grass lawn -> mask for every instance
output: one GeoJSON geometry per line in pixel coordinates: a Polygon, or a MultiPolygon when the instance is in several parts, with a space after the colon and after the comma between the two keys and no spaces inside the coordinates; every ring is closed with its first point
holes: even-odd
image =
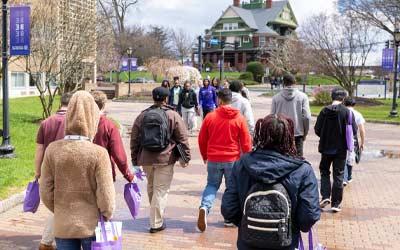
{"type": "MultiPolygon", "coordinates": [[[[16,192],[21,191],[26,187],[27,183],[33,179],[34,175],[34,160],[36,135],[39,125],[39,121],[42,117],[42,111],[40,102],[38,97],[29,97],[25,98],[10,99],[10,119],[11,139],[12,145],[16,148],[15,152],[18,158],[12,159],[0,159],[0,200],[1,200],[16,192]]],[[[0,121],[2,125],[2,107],[0,104],[0,121]]],[[[58,107],[58,100],[54,105],[54,107],[58,107]]]]}
{"type": "MultiPolygon", "coordinates": [[[[374,106],[356,106],[355,109],[362,113],[362,114],[367,121],[372,121],[391,122],[400,124],[400,117],[395,118],[391,118],[389,117],[389,113],[391,109],[392,104],[392,100],[388,99],[386,100],[380,100],[383,104],[384,105],[374,106]]],[[[323,107],[321,106],[311,105],[311,110],[313,115],[318,115],[321,110],[323,107]]]]}

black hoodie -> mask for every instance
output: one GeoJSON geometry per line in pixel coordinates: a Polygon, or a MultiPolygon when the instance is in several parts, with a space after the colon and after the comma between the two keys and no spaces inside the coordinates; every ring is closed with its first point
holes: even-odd
{"type": "MultiPolygon", "coordinates": [[[[341,104],[337,105],[330,105],[326,107],[322,110],[318,116],[316,124],[314,129],[316,134],[320,137],[319,146],[319,152],[323,154],[332,155],[338,155],[342,157],[346,157],[347,153],[346,132],[346,125],[349,124],[348,117],[350,112],[351,112],[348,108],[341,104]]],[[[353,116],[353,122],[352,120],[353,128],[353,133],[356,137],[357,133],[357,125],[353,116]]]]}
{"type": "MultiPolygon", "coordinates": [[[[295,249],[298,245],[298,241],[300,230],[307,233],[311,228],[320,218],[318,183],[311,165],[307,161],[300,160],[282,155],[274,151],[264,150],[257,150],[243,156],[240,160],[236,162],[232,170],[232,174],[222,200],[221,212],[225,219],[231,221],[240,227],[240,223],[242,218],[244,203],[251,186],[257,182],[270,183],[280,182],[285,186],[291,199],[292,206],[293,230],[293,241],[292,246],[286,249],[295,249]]],[[[254,249],[247,246],[241,239],[241,235],[239,230],[238,235],[238,249],[254,249]]],[[[264,249],[268,249],[267,245],[264,249]]]]}

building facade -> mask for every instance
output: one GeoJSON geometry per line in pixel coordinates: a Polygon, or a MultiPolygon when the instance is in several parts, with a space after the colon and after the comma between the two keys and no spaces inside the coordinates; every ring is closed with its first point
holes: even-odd
{"type": "MultiPolygon", "coordinates": [[[[62,35],[59,38],[59,49],[65,49],[62,41],[67,39],[66,35],[70,35],[75,36],[80,34],[72,32],[67,32],[65,24],[72,18],[80,18],[76,14],[79,8],[80,13],[84,12],[93,19],[93,23],[96,23],[96,0],[60,0],[56,1],[52,0],[45,0],[47,1],[51,1],[52,4],[57,4],[56,10],[54,14],[57,15],[57,18],[62,35]]],[[[35,84],[32,80],[27,72],[26,67],[27,62],[26,58],[22,57],[20,58],[10,58],[8,81],[10,94],[9,94],[11,98],[15,97],[32,96],[40,95],[35,84]]],[[[87,74],[87,78],[94,83],[96,80],[96,47],[95,36],[96,38],[95,30],[93,30],[93,38],[94,42],[90,52],[84,60],[86,67],[88,67],[87,74]]],[[[10,5],[17,4],[30,4],[32,9],[38,4],[43,4],[42,0],[31,0],[29,1],[11,1],[10,5]]],[[[41,74],[41,78],[44,82],[44,75],[41,71],[34,74],[41,74]]],[[[0,85],[0,95],[2,90],[0,85]]]]}
{"type": "Polygon", "coordinates": [[[205,47],[202,54],[203,64],[208,63],[212,63],[215,67],[223,54],[220,45],[211,45],[210,40],[215,39],[231,44],[237,43],[239,46],[235,49],[233,46],[225,45],[225,67],[229,69],[243,71],[246,67],[248,62],[253,61],[259,61],[266,63],[268,59],[268,51],[273,49],[288,36],[294,32],[298,26],[297,21],[291,6],[288,0],[281,1],[263,0],[251,0],[248,2],[240,2],[240,0],[233,0],[233,5],[229,6],[222,15],[209,30],[206,30],[205,41],[205,47]]]}

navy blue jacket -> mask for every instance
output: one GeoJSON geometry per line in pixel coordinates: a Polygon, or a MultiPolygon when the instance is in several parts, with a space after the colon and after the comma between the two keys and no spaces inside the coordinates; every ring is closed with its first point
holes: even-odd
{"type": "MultiPolygon", "coordinates": [[[[221,209],[224,219],[231,221],[240,228],[244,205],[245,200],[252,185],[259,181],[267,184],[279,182],[285,186],[291,199],[292,207],[293,229],[293,244],[289,249],[295,249],[298,245],[298,241],[300,230],[307,233],[311,228],[320,218],[319,196],[317,179],[311,166],[308,162],[282,155],[274,151],[264,150],[257,150],[241,157],[241,159],[234,164],[231,177],[226,190],[223,196],[221,209]]],[[[242,242],[240,232],[238,232],[238,249],[254,249],[247,246],[242,242]]]]}

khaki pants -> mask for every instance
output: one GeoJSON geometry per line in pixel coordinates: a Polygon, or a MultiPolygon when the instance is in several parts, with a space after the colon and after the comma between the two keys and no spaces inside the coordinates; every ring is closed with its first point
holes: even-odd
{"type": "Polygon", "coordinates": [[[172,180],[174,171],[174,165],[170,165],[168,166],[145,166],[143,167],[145,174],[146,172],[148,182],[147,186],[147,190],[150,204],[150,228],[158,228],[162,226],[164,221],[164,211],[166,207],[167,203],[167,198],[172,180]]]}
{"type": "Polygon", "coordinates": [[[51,214],[46,221],[45,227],[43,233],[41,242],[42,244],[51,246],[55,242],[54,233],[54,216],[55,215],[51,214]]]}

